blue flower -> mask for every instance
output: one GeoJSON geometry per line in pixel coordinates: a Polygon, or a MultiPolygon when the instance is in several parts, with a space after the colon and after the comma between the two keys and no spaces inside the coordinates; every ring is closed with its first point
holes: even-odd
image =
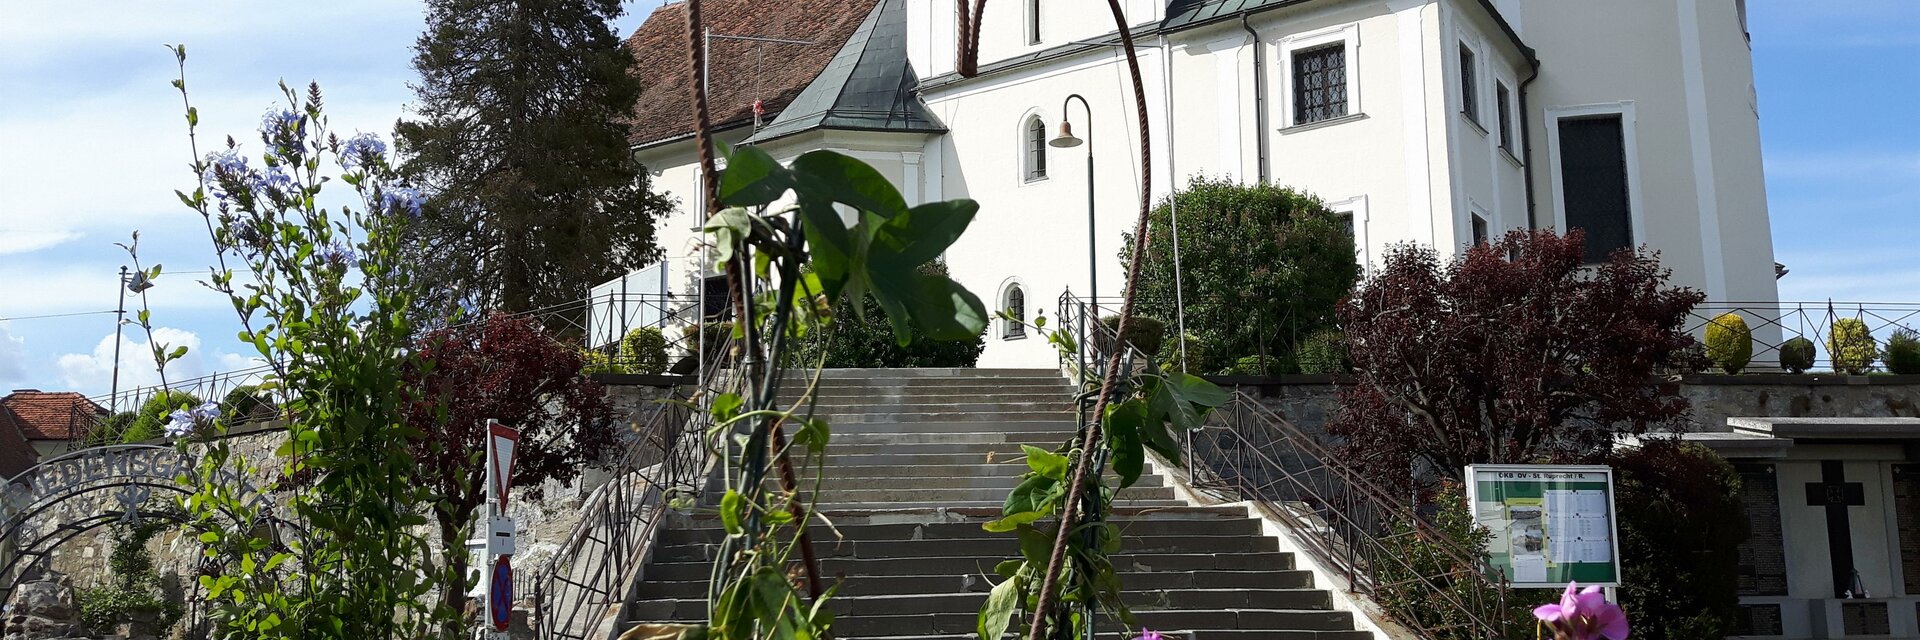
{"type": "Polygon", "coordinates": [[[387,151],[387,146],[376,134],[368,133],[359,133],[347,141],[343,146],[340,153],[340,161],[343,167],[350,171],[360,168],[370,166],[375,158],[384,158],[387,151]]]}
{"type": "Polygon", "coordinates": [[[264,194],[277,192],[286,193],[291,191],[293,183],[291,176],[277,166],[271,166],[263,173],[255,177],[252,186],[255,190],[264,194]]]}
{"type": "Polygon", "coordinates": [[[164,434],[170,438],[177,438],[189,435],[194,432],[197,426],[196,420],[191,412],[184,410],[176,410],[169,415],[169,421],[164,426],[164,434]]]}
{"type": "Polygon", "coordinates": [[[214,195],[223,202],[229,198],[230,187],[240,186],[244,189],[253,187],[252,171],[248,164],[248,159],[233,149],[226,149],[207,154],[204,161],[206,167],[203,176],[204,180],[214,186],[214,195]]]}
{"type": "Polygon", "coordinates": [[[280,144],[276,140],[285,140],[288,136],[297,137],[304,133],[304,121],[301,116],[291,110],[279,107],[270,107],[263,116],[259,127],[263,141],[270,145],[280,144]]]}
{"type": "Polygon", "coordinates": [[[339,268],[343,268],[351,264],[357,265],[357,256],[349,244],[344,241],[336,240],[331,244],[318,250],[317,255],[325,264],[339,268]]]}
{"type": "Polygon", "coordinates": [[[209,401],[202,404],[189,412],[194,419],[200,421],[211,421],[220,417],[222,413],[218,403],[209,401]]]}
{"type": "Polygon", "coordinates": [[[391,212],[400,213],[404,212],[411,218],[417,219],[420,215],[425,198],[418,190],[410,187],[394,187],[383,190],[381,207],[391,212]]]}

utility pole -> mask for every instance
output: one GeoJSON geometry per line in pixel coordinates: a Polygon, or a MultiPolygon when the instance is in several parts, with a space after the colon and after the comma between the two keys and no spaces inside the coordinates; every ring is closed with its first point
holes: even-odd
{"type": "Polygon", "coordinates": [[[119,272],[118,301],[116,312],[116,325],[111,393],[109,397],[109,410],[117,413],[117,396],[122,336],[125,322],[124,318],[125,310],[124,305],[128,282],[128,267],[122,265],[119,272]]]}

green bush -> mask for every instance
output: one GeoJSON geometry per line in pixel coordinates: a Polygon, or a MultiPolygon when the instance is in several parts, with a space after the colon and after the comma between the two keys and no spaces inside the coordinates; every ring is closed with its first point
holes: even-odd
{"type": "Polygon", "coordinates": [[[1891,336],[1885,348],[1884,362],[1889,372],[1897,374],[1920,374],[1920,335],[1910,329],[1902,328],[1891,336]]]}
{"type": "Polygon", "coordinates": [[[1294,363],[1286,359],[1255,354],[1241,357],[1235,360],[1231,367],[1220,370],[1220,374],[1228,375],[1263,376],[1280,375],[1288,373],[1294,370],[1294,363]]]}
{"type": "MultiPolygon", "coordinates": [[[[1456,603],[1487,603],[1489,610],[1478,612],[1487,615],[1498,613],[1491,603],[1499,602],[1497,590],[1477,580],[1453,579],[1458,575],[1479,570],[1477,566],[1461,564],[1453,550],[1486,549],[1492,534],[1474,522],[1461,484],[1446,480],[1432,498],[1432,513],[1426,520],[1438,536],[1419,535],[1411,522],[1391,522],[1389,534],[1381,540],[1384,550],[1364,547],[1360,550],[1381,554],[1374,577],[1379,586],[1374,601],[1400,620],[1415,620],[1423,627],[1434,630],[1431,636],[1439,640],[1481,640],[1473,621],[1456,603]],[[1392,558],[1405,559],[1405,563],[1388,560],[1392,558]]],[[[1506,631],[1496,637],[1520,639],[1532,636],[1534,626],[1530,608],[1549,601],[1549,595],[1513,589],[1506,604],[1506,631]]]]}
{"type": "MultiPolygon", "coordinates": [[[[1237,359],[1248,354],[1265,354],[1291,360],[1300,340],[1333,325],[1338,301],[1348,295],[1361,274],[1349,225],[1316,196],[1297,189],[1267,184],[1244,184],[1230,179],[1197,177],[1150,212],[1146,238],[1147,256],[1138,275],[1138,313],[1172,322],[1184,315],[1184,329],[1193,336],[1185,347],[1189,367],[1200,372],[1234,369],[1237,359]],[[1180,231],[1175,250],[1172,205],[1177,203],[1180,231]],[[1165,256],[1181,255],[1178,284],[1173,263],[1165,256]],[[1176,292],[1184,286],[1184,309],[1176,310],[1176,292]]],[[[1122,244],[1129,253],[1134,243],[1129,234],[1122,244]]]]}
{"type": "Polygon", "coordinates": [[[600,374],[620,374],[627,373],[626,367],[616,362],[606,353],[598,350],[582,349],[580,353],[582,362],[582,373],[587,375],[600,374]]]}
{"type": "Polygon", "coordinates": [[[1295,353],[1294,360],[1301,373],[1315,374],[1349,373],[1351,367],[1347,352],[1344,334],[1336,330],[1328,329],[1314,334],[1301,342],[1295,353]]]}
{"type": "Polygon", "coordinates": [[[1872,336],[1865,322],[1858,319],[1845,318],[1834,321],[1827,340],[1828,352],[1836,372],[1852,375],[1862,375],[1869,371],[1873,362],[1879,357],[1877,342],[1872,336]]]}
{"type": "Polygon", "coordinates": [[[1707,356],[1723,371],[1728,374],[1739,374],[1751,360],[1753,347],[1751,330],[1740,315],[1729,312],[1716,317],[1707,325],[1705,333],[1705,345],[1707,356]]]}
{"type": "Polygon", "coordinates": [[[1816,345],[1810,340],[1804,337],[1794,337],[1784,342],[1780,348],[1780,365],[1790,372],[1797,374],[1802,373],[1813,367],[1816,354],[1816,345]]]}
{"type": "Polygon", "coordinates": [[[697,348],[704,349],[706,359],[710,361],[720,358],[732,338],[733,324],[729,322],[715,322],[704,326],[704,329],[695,325],[689,325],[682,328],[684,344],[690,353],[697,348]]]}
{"type": "MultiPolygon", "coordinates": [[[[1122,341],[1150,357],[1158,356],[1164,346],[1166,327],[1164,322],[1150,317],[1134,316],[1129,323],[1127,334],[1122,337],[1122,341]]],[[[1118,330],[1119,317],[1115,315],[1102,318],[1101,323],[1109,333],[1118,330]]],[[[1111,345],[1104,332],[1100,336],[1100,345],[1103,351],[1109,349],[1111,345]]]]}
{"type": "Polygon", "coordinates": [[[84,444],[88,447],[104,446],[121,443],[124,434],[137,418],[137,413],[130,411],[122,411],[109,416],[97,424],[86,434],[84,444]]]}
{"type": "Polygon", "coordinates": [[[170,391],[160,392],[143,403],[132,422],[120,435],[120,443],[139,443],[165,436],[164,427],[173,411],[181,409],[191,409],[198,406],[203,402],[200,398],[184,391],[170,391]]]}
{"type": "Polygon", "coordinates": [[[113,634],[120,623],[151,616],[155,630],[166,631],[185,614],[184,603],[168,598],[154,569],[154,562],[146,546],[153,537],[172,523],[152,519],[134,527],[116,525],[112,538],[114,547],[108,559],[111,578],[109,583],[98,587],[81,589],[74,595],[83,625],[95,634],[113,634]]]}
{"type": "Polygon", "coordinates": [[[632,330],[623,337],[619,345],[620,359],[627,373],[657,374],[664,372],[668,366],[667,343],[659,329],[651,327],[641,327],[632,330]]]}
{"type": "Polygon", "coordinates": [[[229,391],[220,403],[223,412],[222,419],[226,424],[235,425],[249,422],[271,420],[278,415],[278,406],[254,385],[241,385],[229,391]]]}
{"type": "Polygon", "coordinates": [[[1634,638],[1649,640],[1716,640],[1731,635],[1738,610],[1739,546],[1748,534],[1747,519],[1740,496],[1741,480],[1731,465],[1703,446],[1671,440],[1653,440],[1638,449],[1618,449],[1605,460],[1615,471],[1619,545],[1624,573],[1620,604],[1633,616],[1634,638]]]}

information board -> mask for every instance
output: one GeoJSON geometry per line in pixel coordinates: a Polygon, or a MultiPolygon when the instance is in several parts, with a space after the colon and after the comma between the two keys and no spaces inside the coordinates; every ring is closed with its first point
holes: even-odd
{"type": "Polygon", "coordinates": [[[1491,564],[1505,573],[1513,588],[1559,588],[1574,580],[1585,586],[1618,587],[1620,576],[1611,468],[1601,466],[1535,465],[1475,465],[1467,467],[1468,497],[1475,522],[1492,533],[1488,551],[1491,564]]]}

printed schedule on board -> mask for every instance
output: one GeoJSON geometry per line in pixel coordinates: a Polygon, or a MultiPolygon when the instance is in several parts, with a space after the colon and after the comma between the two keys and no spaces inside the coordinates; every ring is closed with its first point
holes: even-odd
{"type": "Polygon", "coordinates": [[[1558,588],[1573,580],[1585,585],[1618,586],[1619,570],[1611,468],[1602,466],[1528,465],[1476,465],[1467,467],[1468,497],[1475,521],[1492,534],[1488,549],[1490,564],[1504,572],[1514,588],[1558,588]]]}

